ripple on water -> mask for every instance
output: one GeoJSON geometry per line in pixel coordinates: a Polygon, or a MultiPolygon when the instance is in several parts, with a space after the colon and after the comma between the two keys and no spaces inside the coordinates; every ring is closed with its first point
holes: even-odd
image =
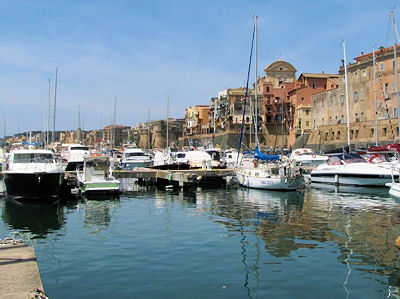
{"type": "Polygon", "coordinates": [[[152,188],[133,192],[116,200],[60,202],[49,206],[25,205],[3,200],[0,230],[3,235],[18,235],[28,240],[35,248],[45,288],[51,298],[161,297],[165,298],[188,297],[200,298],[221,297],[231,298],[296,297],[318,298],[323,297],[382,297],[397,291],[400,284],[398,261],[399,254],[392,244],[399,234],[400,222],[400,204],[387,195],[387,190],[342,188],[338,191],[331,188],[307,189],[303,192],[271,192],[243,189],[214,189],[210,190],[162,192],[152,188]]]}

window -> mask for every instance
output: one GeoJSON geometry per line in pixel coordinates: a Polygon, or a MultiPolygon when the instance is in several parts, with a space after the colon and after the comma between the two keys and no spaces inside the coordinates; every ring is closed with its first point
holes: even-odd
{"type": "Polygon", "coordinates": [[[313,126],[315,130],[316,128],[316,120],[314,118],[313,122],[313,126]]]}
{"type": "Polygon", "coordinates": [[[361,121],[364,121],[364,112],[361,112],[361,121]]]}
{"type": "Polygon", "coordinates": [[[358,72],[355,72],[354,75],[356,79],[358,76],[358,72]]]}
{"type": "Polygon", "coordinates": [[[307,108],[306,110],[306,115],[309,115],[309,111],[310,112],[307,108]]]}
{"type": "Polygon", "coordinates": [[[326,132],[325,135],[325,141],[329,140],[328,139],[328,132],[326,132]]]}
{"type": "Polygon", "coordinates": [[[371,128],[370,133],[370,137],[373,137],[374,135],[374,128],[371,128]]]}
{"type": "Polygon", "coordinates": [[[383,136],[386,136],[387,130],[387,128],[383,128],[383,136]]]}
{"type": "Polygon", "coordinates": [[[324,107],[324,99],[322,99],[321,104],[322,107],[324,107]]]}
{"type": "Polygon", "coordinates": [[[359,138],[358,137],[359,130],[355,130],[355,138],[359,138]]]}
{"type": "Polygon", "coordinates": [[[358,101],[358,91],[356,91],[358,90],[354,91],[354,101],[358,101]]]}
{"type": "Polygon", "coordinates": [[[337,131],[337,139],[340,139],[340,131],[337,131]]]}
{"type": "Polygon", "coordinates": [[[303,98],[302,96],[301,101],[304,101],[304,97],[303,98]]]}
{"type": "Polygon", "coordinates": [[[341,123],[344,123],[344,115],[341,115],[341,123]]]}
{"type": "Polygon", "coordinates": [[[386,116],[385,114],[386,119],[389,119],[390,117],[389,111],[390,110],[386,109],[386,114],[385,112],[386,116]]]}
{"type": "Polygon", "coordinates": [[[335,116],[335,123],[339,123],[338,120],[338,116],[335,116]]]}
{"type": "Polygon", "coordinates": [[[358,117],[358,113],[355,113],[355,122],[358,122],[359,121],[358,117]]]}
{"type": "Polygon", "coordinates": [[[269,93],[270,89],[267,85],[266,90],[267,93],[268,91],[269,93]]]}
{"type": "Polygon", "coordinates": [[[306,126],[308,129],[309,125],[309,121],[306,121],[306,126]]]}
{"type": "Polygon", "coordinates": [[[389,93],[389,83],[385,83],[385,96],[388,97],[389,93]]]}
{"type": "Polygon", "coordinates": [[[365,77],[366,77],[366,71],[364,68],[362,71],[362,76],[365,77]]]}
{"type": "Polygon", "coordinates": [[[343,104],[344,102],[344,96],[342,93],[340,96],[340,103],[343,104]]]}
{"type": "Polygon", "coordinates": [[[384,63],[380,63],[380,70],[383,71],[384,69],[384,63]]]}
{"type": "Polygon", "coordinates": [[[312,85],[313,89],[316,89],[317,87],[317,85],[315,83],[312,85]]]}
{"type": "Polygon", "coordinates": [[[394,119],[396,117],[398,117],[397,108],[398,107],[394,107],[393,110],[393,115],[394,119]]]}
{"type": "Polygon", "coordinates": [[[335,132],[333,130],[332,133],[331,140],[334,140],[335,132]]]}
{"type": "Polygon", "coordinates": [[[351,130],[350,133],[350,138],[353,139],[354,131],[355,130],[351,130]]]}
{"type": "Polygon", "coordinates": [[[333,124],[332,123],[332,117],[329,117],[329,125],[333,124]]]}
{"type": "Polygon", "coordinates": [[[324,118],[322,118],[322,122],[321,122],[323,126],[324,124],[324,118]]]}

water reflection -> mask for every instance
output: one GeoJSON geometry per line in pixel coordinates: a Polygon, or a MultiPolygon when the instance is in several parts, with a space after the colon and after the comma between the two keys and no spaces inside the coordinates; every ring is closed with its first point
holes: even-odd
{"type": "Polygon", "coordinates": [[[34,238],[46,238],[47,234],[60,229],[65,223],[65,217],[63,211],[63,206],[60,201],[36,204],[32,203],[20,202],[8,199],[2,201],[2,220],[12,228],[16,230],[20,230],[24,232],[28,232],[34,238]]]}
{"type": "Polygon", "coordinates": [[[119,196],[115,198],[110,198],[107,200],[98,201],[100,200],[87,200],[84,206],[84,227],[90,230],[89,234],[98,234],[109,227],[111,220],[116,208],[120,205],[119,196]]]}

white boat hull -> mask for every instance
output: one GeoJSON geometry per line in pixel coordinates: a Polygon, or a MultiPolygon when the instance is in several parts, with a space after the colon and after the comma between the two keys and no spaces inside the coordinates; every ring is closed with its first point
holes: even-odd
{"type": "Polygon", "coordinates": [[[282,177],[278,177],[274,178],[274,177],[263,178],[244,175],[240,173],[237,173],[237,177],[240,185],[245,187],[257,189],[274,190],[296,190],[301,189],[304,185],[304,179],[302,176],[288,177],[290,178],[282,177]]]}
{"type": "Polygon", "coordinates": [[[400,183],[395,183],[391,184],[390,191],[389,189],[389,194],[395,197],[400,198],[400,183]]]}

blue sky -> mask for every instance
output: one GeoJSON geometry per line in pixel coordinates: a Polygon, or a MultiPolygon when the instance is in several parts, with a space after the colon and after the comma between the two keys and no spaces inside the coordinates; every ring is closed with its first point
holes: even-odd
{"type": "MultiPolygon", "coordinates": [[[[138,122],[147,120],[147,112],[150,105],[152,119],[165,118],[167,92],[170,98],[170,116],[182,118],[186,107],[198,104],[209,104],[210,98],[217,95],[218,91],[245,85],[254,14],[259,15],[259,75],[263,75],[263,69],[280,57],[294,65],[299,72],[337,72],[342,58],[342,39],[346,40],[348,62],[362,51],[369,52],[373,46],[392,46],[392,40],[389,11],[396,1],[250,1],[166,1],[112,1],[108,0],[84,1],[34,1],[0,0],[0,136],[3,136],[3,124],[6,119],[6,135],[28,130],[42,130],[47,111],[48,78],[51,78],[53,100],[55,67],[59,69],[56,130],[75,129],[78,124],[78,104],[80,108],[85,129],[96,129],[109,123],[112,117],[114,96],[117,95],[117,123],[132,126],[138,122]]],[[[400,8],[394,10],[396,21],[399,28],[400,8]]]]}

